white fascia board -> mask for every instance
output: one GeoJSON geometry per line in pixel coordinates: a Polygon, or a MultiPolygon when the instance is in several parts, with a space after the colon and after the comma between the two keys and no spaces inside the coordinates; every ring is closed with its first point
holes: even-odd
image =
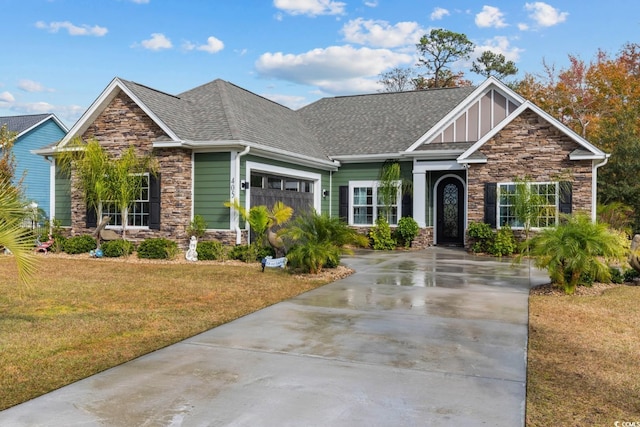
{"type": "Polygon", "coordinates": [[[605,158],[609,158],[610,154],[605,153],[604,156],[600,155],[593,154],[591,155],[583,155],[577,154],[579,155],[574,155],[570,154],[569,157],[570,160],[601,160],[605,158]]]}
{"type": "Polygon", "coordinates": [[[32,130],[38,127],[50,119],[54,121],[65,133],[68,132],[68,128],[53,114],[50,114],[42,120],[28,128],[24,130],[16,136],[16,140],[17,139],[26,134],[32,130]]]}
{"type": "Polygon", "coordinates": [[[173,140],[180,140],[173,131],[163,122],[136,96],[132,93],[120,79],[116,77],[110,83],[79,119],[72,127],[67,134],[56,147],[56,149],[65,145],[75,137],[81,135],[96,118],[117,95],[121,90],[128,96],[173,140]]]}
{"type": "Polygon", "coordinates": [[[251,147],[251,153],[261,155],[270,159],[283,161],[324,170],[336,171],[340,165],[339,161],[331,160],[324,160],[302,155],[295,153],[242,140],[195,141],[178,141],[157,141],[153,142],[153,148],[184,148],[193,150],[196,152],[205,152],[231,150],[242,150],[247,147],[251,147]]]}
{"type": "Polygon", "coordinates": [[[378,154],[356,155],[346,155],[330,156],[331,160],[338,161],[344,163],[366,163],[379,161],[392,160],[398,160],[405,156],[405,152],[396,152],[394,153],[382,153],[378,154]]]}
{"type": "Polygon", "coordinates": [[[415,142],[406,151],[414,151],[422,144],[430,139],[445,128],[463,111],[479,99],[493,86],[504,94],[507,100],[514,99],[518,104],[523,104],[526,100],[499,80],[491,76],[480,85],[466,98],[415,142]]]}

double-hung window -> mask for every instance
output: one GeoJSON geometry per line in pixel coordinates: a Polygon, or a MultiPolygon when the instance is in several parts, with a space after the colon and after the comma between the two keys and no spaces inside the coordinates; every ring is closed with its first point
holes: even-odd
{"type": "Polygon", "coordinates": [[[529,193],[534,204],[527,207],[532,213],[530,227],[535,228],[540,228],[553,226],[557,224],[559,209],[559,187],[557,182],[547,182],[543,183],[528,183],[524,184],[508,183],[498,183],[498,222],[499,226],[508,225],[514,228],[523,228],[524,224],[518,217],[516,210],[517,200],[519,196],[517,190],[517,185],[525,185],[529,186],[529,193]]]}
{"type": "MultiPolygon", "coordinates": [[[[150,200],[149,195],[149,174],[144,174],[144,175],[138,196],[131,204],[128,209],[127,222],[127,227],[149,227],[150,200]]],[[[111,202],[105,202],[103,206],[103,214],[112,217],[109,225],[122,226],[122,220],[121,213],[115,203],[111,202]]]]}
{"type": "Polygon", "coordinates": [[[396,194],[392,195],[390,200],[385,201],[378,181],[351,181],[349,185],[350,204],[349,215],[349,223],[358,226],[368,226],[375,225],[376,219],[380,216],[385,217],[390,225],[397,225],[398,218],[400,214],[400,206],[398,202],[401,198],[401,190],[398,182],[396,194]]]}

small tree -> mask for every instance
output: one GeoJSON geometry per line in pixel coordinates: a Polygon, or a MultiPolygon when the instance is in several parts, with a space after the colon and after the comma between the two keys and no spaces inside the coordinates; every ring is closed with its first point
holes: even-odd
{"type": "Polygon", "coordinates": [[[416,88],[414,83],[416,76],[416,71],[411,68],[405,68],[395,67],[389,71],[381,73],[378,81],[383,87],[382,92],[400,92],[412,90],[416,88]]]}
{"type": "Polygon", "coordinates": [[[606,224],[593,223],[589,216],[581,214],[567,217],[565,221],[557,227],[549,228],[543,230],[526,243],[537,267],[547,269],[553,283],[562,288],[568,294],[572,294],[578,285],[585,282],[590,278],[605,282],[609,281],[611,272],[606,262],[610,261],[625,262],[629,247],[629,241],[622,233],[611,231],[606,224]]]}
{"type": "Polygon", "coordinates": [[[517,74],[518,70],[513,61],[507,61],[504,55],[487,50],[482,53],[472,65],[471,71],[487,78],[491,76],[494,76],[499,79],[503,79],[508,76],[517,74]]]}
{"type": "Polygon", "coordinates": [[[13,191],[19,194],[20,192],[20,182],[13,184],[13,182],[15,175],[15,156],[12,149],[16,138],[16,132],[9,132],[6,124],[0,127],[0,183],[7,183],[8,185],[5,189],[5,191],[13,191]]]}
{"type": "Polygon", "coordinates": [[[428,35],[423,35],[416,47],[420,56],[419,63],[427,68],[433,75],[434,85],[435,88],[443,87],[445,83],[442,78],[443,74],[453,62],[469,59],[470,55],[475,45],[469,40],[465,34],[457,33],[443,29],[432,29],[428,35]]]}

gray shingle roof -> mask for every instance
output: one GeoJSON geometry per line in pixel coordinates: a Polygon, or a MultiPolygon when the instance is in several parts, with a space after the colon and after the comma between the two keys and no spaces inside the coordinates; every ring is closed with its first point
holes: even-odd
{"type": "Polygon", "coordinates": [[[123,83],[161,120],[181,139],[187,141],[244,141],[325,160],[328,156],[396,153],[407,149],[476,88],[470,87],[325,98],[296,111],[290,109],[223,80],[218,79],[177,95],[170,95],[139,84],[121,79],[123,83]]]}
{"type": "Polygon", "coordinates": [[[21,133],[51,116],[51,114],[37,114],[33,115],[8,116],[0,117],[0,126],[7,125],[7,130],[19,134],[21,133]]]}
{"type": "Polygon", "coordinates": [[[463,87],[409,92],[387,93],[329,98],[322,99],[299,110],[304,119],[317,135],[326,151],[332,156],[345,155],[393,153],[406,150],[475,89],[474,87],[463,87]]]}

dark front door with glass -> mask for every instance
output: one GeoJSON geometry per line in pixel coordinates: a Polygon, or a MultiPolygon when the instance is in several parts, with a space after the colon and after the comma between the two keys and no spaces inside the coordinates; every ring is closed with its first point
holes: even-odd
{"type": "Polygon", "coordinates": [[[464,239],[464,194],[462,182],[456,178],[451,177],[443,179],[438,185],[437,192],[437,214],[436,243],[439,245],[463,245],[464,239]]]}

